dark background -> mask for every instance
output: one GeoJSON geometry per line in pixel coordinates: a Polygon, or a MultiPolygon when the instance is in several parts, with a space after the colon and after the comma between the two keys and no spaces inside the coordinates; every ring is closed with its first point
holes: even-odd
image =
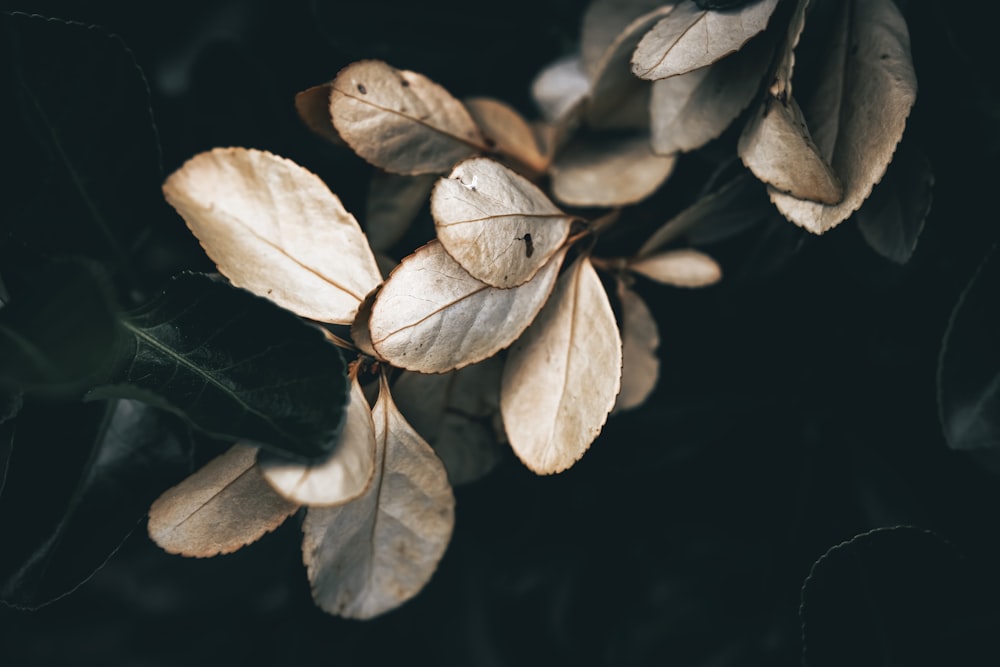
{"type": "MultiPolygon", "coordinates": [[[[817,239],[788,225],[717,248],[728,280],[707,290],[685,291],[639,283],[661,327],[662,377],[646,406],[612,419],[579,465],[556,477],[536,478],[510,455],[489,477],[457,490],[457,523],[453,541],[430,585],[406,606],[372,622],[347,621],[326,616],[311,603],[294,521],[235,555],[196,562],[166,555],[138,529],[100,572],[73,594],[33,613],[0,608],[0,665],[379,665],[405,662],[424,665],[795,665],[801,662],[800,589],[813,564],[828,548],[874,528],[907,524],[932,531],[951,544],[942,557],[935,540],[888,538],[862,584],[856,570],[834,571],[832,588],[849,594],[817,593],[816,629],[848,647],[849,665],[998,664],[985,650],[998,629],[995,599],[1000,478],[989,472],[990,461],[947,449],[938,418],[934,383],[941,340],[956,300],[998,236],[996,209],[998,130],[995,41],[980,4],[913,0],[905,4],[920,92],[906,135],[928,155],[936,178],[932,211],[913,260],[898,267],[868,249],[852,221],[817,239]],[[883,619],[881,647],[862,643],[851,625],[863,608],[883,619]],[[927,630],[919,621],[946,596],[949,610],[927,630]],[[890,590],[877,585],[896,575],[906,584],[890,590]]],[[[323,176],[351,211],[362,212],[369,169],[356,157],[311,135],[294,115],[294,93],[330,79],[350,61],[373,56],[426,74],[460,97],[490,94],[532,115],[528,86],[537,69],[574,46],[583,4],[566,0],[516,0],[492,5],[453,1],[255,2],[5,2],[2,6],[98,24],[121,36],[148,77],[166,175],[197,152],[225,144],[262,148],[291,158],[323,176]]],[[[182,222],[164,207],[149,262],[151,282],[182,268],[211,269],[182,222]]],[[[689,201],[735,140],[731,134],[682,161],[652,216],[663,220],[689,201]]],[[[826,664],[819,649],[812,664],[826,664]]]]}

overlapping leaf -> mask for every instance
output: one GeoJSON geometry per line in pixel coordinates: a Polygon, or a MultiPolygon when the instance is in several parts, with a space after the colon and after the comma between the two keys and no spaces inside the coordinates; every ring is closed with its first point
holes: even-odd
{"type": "Polygon", "coordinates": [[[531,176],[543,174],[547,168],[550,158],[539,144],[537,137],[531,126],[513,107],[501,101],[485,97],[477,97],[464,100],[465,105],[495,155],[522,173],[531,176]]]}
{"type": "Polygon", "coordinates": [[[336,131],[330,116],[330,97],[332,89],[332,83],[326,83],[311,87],[296,94],[294,101],[297,113],[305,125],[314,133],[336,144],[343,145],[343,140],[336,131]]]}
{"type": "Polygon", "coordinates": [[[256,540],[281,525],[299,506],[284,499],[265,481],[256,464],[257,447],[237,444],[174,487],[162,494],[149,509],[148,531],[151,539],[167,552],[201,558],[230,553],[256,540]]]}
{"type": "Polygon", "coordinates": [[[583,16],[580,34],[580,53],[585,72],[592,77],[600,73],[601,63],[607,51],[635,19],[655,11],[677,4],[677,0],[595,0],[590,2],[583,16]]]}
{"type": "Polygon", "coordinates": [[[382,61],[366,60],[350,64],[341,71],[333,82],[330,100],[330,114],[337,132],[360,157],[389,172],[404,174],[445,173],[456,162],[488,149],[478,128],[464,106],[442,87],[420,74],[405,70],[398,70],[382,61]]]}
{"type": "Polygon", "coordinates": [[[721,270],[717,262],[707,255],[694,249],[677,249],[652,254],[630,261],[628,265],[629,270],[658,282],[679,287],[703,287],[719,281],[722,277],[721,270]]]}
{"type": "Polygon", "coordinates": [[[512,343],[534,319],[551,292],[566,251],[555,254],[533,279],[521,286],[509,289],[494,288],[472,277],[450,256],[437,241],[424,246],[408,257],[396,268],[375,299],[369,324],[373,347],[380,356],[396,367],[423,372],[442,373],[486,359],[512,343]]]}
{"type": "Polygon", "coordinates": [[[614,412],[635,408],[644,403],[655,387],[659,376],[659,360],[657,353],[660,342],[659,332],[655,319],[645,302],[632,290],[627,287],[623,281],[618,281],[617,293],[621,308],[622,366],[621,390],[615,403],[614,412]]]}
{"type": "Polygon", "coordinates": [[[446,179],[441,179],[435,187],[431,200],[431,211],[435,221],[438,239],[446,251],[473,277],[494,287],[507,288],[518,286],[530,280],[562,246],[568,236],[573,217],[560,211],[537,186],[499,163],[485,158],[473,158],[457,165],[446,179]]]}
{"type": "Polygon", "coordinates": [[[234,284],[265,297],[303,317],[326,322],[349,324],[364,296],[382,280],[366,239],[355,219],[317,176],[288,160],[266,152],[240,148],[217,149],[195,156],[167,179],[163,189],[167,199],[181,215],[219,269],[234,284]]]}
{"type": "Polygon", "coordinates": [[[364,227],[371,248],[377,251],[385,251],[403,238],[411,224],[428,200],[437,177],[434,173],[415,176],[408,176],[377,171],[371,178],[368,194],[364,227]]]}
{"type": "Polygon", "coordinates": [[[600,432],[614,404],[621,385],[622,341],[610,302],[588,257],[580,257],[561,277],[551,298],[534,323],[510,350],[503,373],[500,404],[505,429],[512,448],[527,467],[540,475],[562,472],[580,459],[600,432]]]}
{"type": "Polygon", "coordinates": [[[674,155],[658,155],[654,153],[647,134],[627,138],[594,136],[571,144],[557,157],[551,168],[553,194],[559,201],[576,206],[619,206],[636,203],[647,197],[663,184],[673,171],[675,160],[674,155]]]}
{"type": "Polygon", "coordinates": [[[418,593],[430,579],[450,540],[454,521],[454,499],[445,469],[431,448],[406,421],[390,397],[387,383],[383,376],[378,400],[372,412],[377,441],[375,478],[367,491],[355,501],[341,507],[308,509],[303,527],[303,556],[316,603],[327,612],[351,618],[367,619],[392,610],[418,593]]]}
{"type": "Polygon", "coordinates": [[[571,125],[575,122],[590,92],[590,83],[579,55],[572,54],[558,59],[542,69],[533,80],[531,86],[532,98],[545,119],[550,123],[559,126],[571,125]]]}

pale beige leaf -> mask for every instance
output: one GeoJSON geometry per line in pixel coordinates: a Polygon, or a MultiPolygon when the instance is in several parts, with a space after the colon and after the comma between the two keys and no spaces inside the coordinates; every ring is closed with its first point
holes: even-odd
{"type": "Polygon", "coordinates": [[[416,430],[433,448],[444,464],[450,481],[454,485],[466,484],[477,480],[489,473],[502,458],[502,453],[489,420],[499,411],[499,392],[502,361],[496,356],[482,362],[445,374],[427,374],[404,371],[393,386],[393,395],[400,410],[416,430]]]}
{"type": "Polygon", "coordinates": [[[443,173],[460,160],[487,149],[479,130],[464,106],[442,87],[421,74],[395,68],[382,61],[366,60],[353,63],[340,71],[333,82],[330,103],[330,115],[339,134],[360,157],[386,171],[403,174],[443,173]]]}
{"type": "Polygon", "coordinates": [[[382,280],[375,260],[357,221],[318,177],[291,161],[263,151],[240,148],[220,148],[194,156],[168,178],[162,188],[168,202],[179,212],[221,272],[236,286],[242,287],[304,317],[324,322],[350,324],[363,297],[382,280]]]}
{"type": "Polygon", "coordinates": [[[672,172],[675,164],[675,157],[654,154],[647,134],[626,139],[615,137],[594,137],[571,144],[558,156],[551,169],[553,195],[561,202],[575,206],[620,206],[641,201],[661,186],[672,172]]]}
{"type": "Polygon", "coordinates": [[[371,342],[371,336],[368,324],[371,317],[372,306],[377,295],[381,288],[381,285],[367,295],[365,299],[359,307],[358,312],[351,326],[351,340],[358,351],[381,361],[371,342]]]}
{"type": "Polygon", "coordinates": [[[691,249],[678,249],[657,253],[629,262],[628,266],[629,270],[661,283],[681,287],[701,287],[717,283],[722,277],[721,269],[716,261],[702,252],[691,249]]]}
{"type": "Polygon", "coordinates": [[[300,118],[309,129],[316,134],[334,143],[342,146],[346,144],[337,132],[333,125],[329,110],[330,106],[329,101],[332,88],[331,83],[325,83],[307,89],[296,94],[295,99],[295,107],[300,118]]]}
{"type": "Polygon", "coordinates": [[[568,126],[574,124],[590,92],[590,82],[583,69],[579,54],[572,54],[556,60],[541,70],[534,79],[531,86],[532,98],[545,120],[556,126],[568,126]]]}
{"type": "Polygon", "coordinates": [[[152,540],[167,552],[192,557],[207,557],[234,552],[280,526],[299,507],[275,493],[263,478],[256,464],[257,447],[237,444],[223,454],[217,457],[176,486],[163,493],[149,509],[148,533],[152,540]]]}
{"type": "Polygon", "coordinates": [[[439,242],[433,241],[403,260],[390,276],[375,301],[369,327],[374,349],[394,366],[426,373],[443,373],[486,359],[512,343],[534,319],[552,290],[566,251],[560,251],[526,284],[510,289],[494,288],[472,277],[445,251],[439,242]]]}
{"type": "Polygon", "coordinates": [[[311,465],[295,463],[273,456],[259,456],[259,464],[265,479],[283,497],[297,504],[315,506],[330,506],[341,505],[355,499],[366,490],[373,479],[375,463],[375,430],[372,421],[370,408],[357,377],[352,382],[350,397],[346,412],[343,431],[332,454],[324,462],[311,465]]]}
{"type": "Polygon", "coordinates": [[[614,409],[615,413],[641,406],[652,392],[656,385],[659,373],[659,359],[657,355],[660,339],[657,324],[647,305],[633,290],[627,288],[623,281],[618,281],[617,293],[621,306],[621,328],[623,361],[622,372],[622,385],[614,409]]]}
{"type": "Polygon", "coordinates": [[[640,41],[632,56],[632,72],[642,79],[657,80],[686,73],[709,65],[738,50],[750,39],[764,30],[779,0],[757,0],[739,8],[727,10],[702,10],[693,2],[679,3],[674,11],[657,23],[640,41]]]}
{"type": "Polygon", "coordinates": [[[529,281],[565,243],[574,218],[557,208],[539,188],[522,176],[495,161],[485,158],[472,158],[457,165],[448,177],[438,181],[431,196],[431,210],[440,243],[451,256],[476,279],[498,288],[514,287],[529,281]]]}
{"type": "Polygon", "coordinates": [[[622,342],[612,309],[599,277],[588,258],[582,256],[561,277],[551,298],[534,323],[510,350],[503,372],[500,403],[504,426],[513,450],[526,466],[538,474],[558,473],[570,467],[580,459],[600,432],[614,404],[620,388],[622,361],[622,342]]]}
{"type": "Polygon", "coordinates": [[[903,133],[906,121],[916,97],[917,84],[910,53],[910,42],[905,20],[892,0],[853,0],[840,7],[843,24],[834,27],[832,44],[825,50],[827,61],[825,69],[816,75],[820,86],[804,107],[804,114],[816,144],[844,185],[845,195],[839,204],[831,206],[806,201],[772,191],[772,201],[786,218],[813,233],[820,234],[836,226],[857,210],[883,176],[903,133]]]}
{"type": "Polygon", "coordinates": [[[593,0],[588,6],[583,17],[580,38],[580,50],[584,70],[591,78],[596,74],[607,51],[635,19],[664,7],[677,4],[676,0],[593,0]]]}
{"type": "Polygon", "coordinates": [[[425,174],[414,176],[407,176],[377,171],[369,182],[364,228],[372,248],[376,251],[385,251],[401,240],[422,208],[429,200],[430,193],[437,178],[437,174],[425,174]]]}
{"type": "Polygon", "coordinates": [[[303,556],[316,605],[329,613],[349,618],[368,619],[392,610],[416,595],[431,578],[449,543],[454,525],[454,497],[443,465],[430,447],[404,419],[390,397],[384,379],[372,416],[376,425],[377,465],[375,479],[364,495],[349,504],[334,508],[309,508],[303,527],[303,556]]]}
{"type": "Polygon", "coordinates": [[[661,154],[691,151],[720,136],[752,101],[768,68],[773,50],[772,42],[764,39],[754,39],[739,52],[708,67],[653,83],[650,105],[651,140],[654,151],[661,154]]]}
{"type": "Polygon", "coordinates": [[[542,175],[546,170],[550,161],[537,141],[533,128],[513,107],[501,101],[484,97],[477,97],[464,100],[467,109],[479,128],[487,143],[492,146],[492,153],[526,176],[542,175]]]}

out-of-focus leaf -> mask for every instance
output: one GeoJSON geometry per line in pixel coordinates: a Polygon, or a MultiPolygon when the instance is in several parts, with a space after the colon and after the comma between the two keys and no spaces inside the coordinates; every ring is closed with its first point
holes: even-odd
{"type": "Polygon", "coordinates": [[[332,82],[313,86],[296,94],[294,101],[297,113],[305,125],[314,133],[336,144],[342,145],[346,144],[335,129],[330,113],[330,97],[332,89],[332,82]]]}
{"type": "Polygon", "coordinates": [[[648,255],[629,262],[628,269],[657,282],[680,287],[701,287],[717,283],[722,278],[721,269],[716,261],[702,252],[692,249],[676,249],[648,255]]]}
{"type": "Polygon", "coordinates": [[[957,450],[1000,449],[1000,305],[1000,265],[995,247],[983,262],[962,294],[952,313],[942,344],[938,365],[937,384],[938,409],[948,446],[957,450]]]}
{"type": "Polygon", "coordinates": [[[556,126],[570,125],[574,122],[590,92],[590,82],[585,72],[579,55],[571,54],[555,61],[542,69],[533,80],[531,86],[532,98],[546,120],[556,126]]]}
{"type": "Polygon", "coordinates": [[[493,154],[519,172],[530,177],[543,174],[548,166],[549,160],[539,143],[531,126],[514,108],[501,101],[485,97],[477,97],[464,100],[464,104],[481,131],[487,143],[491,145],[493,154]]]}
{"type": "Polygon", "coordinates": [[[393,402],[383,375],[378,400],[372,412],[376,430],[376,474],[368,491],[354,502],[336,508],[309,508],[303,527],[303,556],[316,604],[329,613],[351,618],[368,619],[394,609],[416,595],[431,578],[450,540],[454,523],[454,499],[444,466],[428,445],[406,421],[393,402]]]}
{"type": "Polygon", "coordinates": [[[755,39],[737,53],[714,64],[685,74],[653,82],[650,102],[651,138],[654,151],[661,154],[669,154],[680,151],[691,151],[720,136],[750,103],[756,94],[770,62],[773,46],[767,39],[755,39]]]}
{"type": "Polygon", "coordinates": [[[903,133],[917,90],[916,77],[911,59],[909,34],[904,18],[892,0],[853,0],[842,3],[831,31],[824,68],[815,75],[819,84],[813,95],[802,105],[804,118],[821,156],[830,164],[844,186],[844,199],[836,205],[826,205],[801,199],[772,190],[772,200],[785,217],[815,234],[820,234],[836,226],[857,210],[883,176],[903,133]]]}
{"type": "Polygon", "coordinates": [[[332,85],[330,112],[335,127],[340,135],[359,156],[378,167],[390,172],[403,174],[444,173],[460,160],[489,150],[481,134],[465,107],[442,87],[419,73],[396,69],[381,61],[366,60],[350,64],[338,74],[332,85]]]}
{"type": "Polygon", "coordinates": [[[0,577],[3,601],[14,606],[36,608],[72,592],[99,570],[146,514],[149,504],[161,490],[190,472],[190,442],[173,431],[163,413],[136,401],[64,405],[57,414],[49,404],[28,404],[10,425],[13,446],[7,483],[0,498],[0,528],[6,536],[0,560],[0,577]],[[80,440],[93,439],[90,447],[80,440]]]}
{"type": "Polygon", "coordinates": [[[159,496],[149,509],[148,533],[151,539],[167,552],[192,557],[202,558],[231,553],[256,540],[280,526],[299,506],[283,498],[265,481],[256,463],[257,447],[238,444],[159,496]]]}
{"type": "Polygon", "coordinates": [[[108,277],[98,264],[84,260],[66,260],[46,263],[19,275],[9,274],[14,299],[0,310],[0,390],[77,398],[88,389],[106,378],[128,346],[127,333],[120,325],[118,305],[108,277]]]}
{"type": "Polygon", "coordinates": [[[381,281],[381,275],[366,239],[356,220],[318,177],[293,162],[266,152],[239,148],[217,149],[194,156],[168,178],[163,188],[167,200],[180,213],[212,259],[231,282],[309,319],[349,325],[365,295],[381,281]]]}
{"type": "Polygon", "coordinates": [[[182,274],[171,281],[165,291],[121,322],[132,338],[131,348],[107,383],[89,392],[91,398],[123,397],[143,400],[179,413],[196,427],[220,438],[248,441],[301,460],[313,461],[325,458],[335,446],[343,425],[343,408],[349,396],[345,362],[338,348],[326,340],[320,330],[264,299],[200,274],[182,274]]]}
{"type": "Polygon", "coordinates": [[[632,57],[632,72],[642,79],[657,80],[686,73],[707,66],[740,49],[750,39],[764,30],[779,0],[758,0],[744,7],[727,11],[711,11],[703,9],[692,3],[681,3],[668,15],[657,23],[640,41],[632,57]]]}
{"type": "Polygon", "coordinates": [[[516,287],[530,280],[560,249],[566,240],[574,218],[558,209],[539,188],[522,176],[494,161],[486,158],[473,158],[458,164],[446,179],[441,179],[435,187],[431,199],[431,210],[440,243],[452,258],[476,279],[498,288],[516,287]]]}
{"type": "Polygon", "coordinates": [[[565,250],[558,252],[529,283],[510,289],[494,288],[472,277],[450,256],[438,242],[434,241],[420,248],[397,267],[376,297],[369,326],[373,345],[380,356],[399,368],[430,373],[442,373],[484,360],[512,343],[534,319],[550,294],[565,256],[565,250]]]}
{"type": "MultiPolygon", "coordinates": [[[[955,629],[970,616],[971,606],[969,566],[953,546],[932,533],[913,527],[880,528],[863,534],[828,550],[814,565],[802,588],[803,665],[810,667],[832,667],[849,664],[861,667],[893,665],[926,665],[949,664],[954,656],[955,629]]],[[[994,664],[987,661],[976,664],[994,664]]]]}
{"type": "Polygon", "coordinates": [[[716,10],[733,8],[745,5],[756,0],[694,0],[695,4],[702,9],[714,9],[716,10]]]}
{"type": "Polygon", "coordinates": [[[582,256],[560,278],[551,298],[532,325],[510,350],[502,377],[500,406],[505,429],[513,450],[526,466],[538,474],[557,473],[567,469],[580,459],[600,432],[614,404],[621,385],[622,341],[610,303],[599,278],[588,258],[582,256]]]}
{"type": "Polygon", "coordinates": [[[0,215],[5,231],[50,255],[78,254],[104,261],[117,273],[123,270],[131,279],[136,277],[131,255],[141,243],[152,221],[162,214],[160,149],[151,111],[146,80],[123,42],[98,28],[35,16],[0,13],[0,84],[4,91],[5,122],[0,125],[0,144],[9,167],[0,181],[0,215]]]}
{"type": "Polygon", "coordinates": [[[675,165],[675,157],[654,154],[647,134],[627,138],[594,136],[577,140],[558,155],[551,168],[553,194],[561,202],[575,206],[621,206],[641,201],[660,187],[671,174],[675,165]]]}
{"type": "Polygon", "coordinates": [[[503,457],[490,420],[499,412],[499,393],[502,362],[497,356],[446,374],[403,373],[391,388],[398,407],[412,425],[431,446],[445,465],[451,484],[458,485],[473,482],[488,474],[503,457]]]}
{"type": "Polygon", "coordinates": [[[438,175],[432,174],[408,176],[378,171],[373,175],[369,187],[364,228],[371,246],[375,251],[385,251],[402,239],[416,216],[428,201],[438,175]]]}
{"type": "Polygon", "coordinates": [[[615,404],[614,413],[634,408],[644,403],[655,387],[659,376],[659,359],[657,355],[660,339],[657,323],[645,302],[622,281],[618,281],[617,294],[621,308],[622,366],[621,390],[615,404]]]}
{"type": "Polygon", "coordinates": [[[905,264],[912,256],[931,206],[934,178],[929,161],[920,150],[904,139],[900,144],[882,180],[873,190],[870,196],[856,213],[856,218],[863,237],[876,252],[896,263],[905,264]]]}
{"type": "Polygon", "coordinates": [[[677,1],[663,0],[592,0],[584,13],[580,34],[580,52],[584,70],[591,78],[600,73],[601,62],[607,51],[634,20],[649,13],[671,5],[676,5],[677,1]]]}
{"type": "Polygon", "coordinates": [[[343,504],[356,498],[366,490],[373,479],[375,460],[375,432],[370,407],[359,382],[356,377],[352,382],[350,399],[346,412],[344,429],[332,454],[324,461],[311,465],[298,464],[273,456],[262,455],[258,458],[259,466],[266,481],[284,498],[298,505],[321,506],[331,506],[343,504]]]}

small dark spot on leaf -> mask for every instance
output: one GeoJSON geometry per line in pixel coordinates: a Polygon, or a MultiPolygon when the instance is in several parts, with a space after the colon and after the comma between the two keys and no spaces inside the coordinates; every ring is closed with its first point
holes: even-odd
{"type": "Polygon", "coordinates": [[[534,250],[532,237],[530,233],[526,233],[523,237],[515,237],[515,240],[520,240],[525,242],[525,256],[529,258],[532,256],[534,250]]]}
{"type": "Polygon", "coordinates": [[[409,83],[406,79],[401,79],[401,85],[404,87],[409,87],[410,84],[409,83]]]}
{"type": "Polygon", "coordinates": [[[361,94],[367,94],[367,90],[365,86],[360,83],[356,85],[358,90],[361,94]]]}
{"type": "Polygon", "coordinates": [[[484,142],[488,149],[491,151],[495,150],[497,144],[495,140],[489,137],[484,137],[484,142]]]}
{"type": "Polygon", "coordinates": [[[890,57],[889,54],[884,54],[884,53],[880,55],[880,59],[882,60],[886,60],[890,57]]]}

